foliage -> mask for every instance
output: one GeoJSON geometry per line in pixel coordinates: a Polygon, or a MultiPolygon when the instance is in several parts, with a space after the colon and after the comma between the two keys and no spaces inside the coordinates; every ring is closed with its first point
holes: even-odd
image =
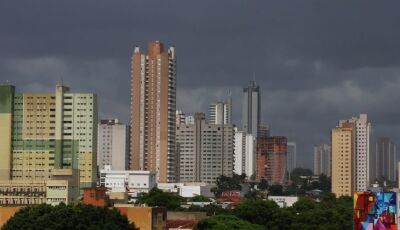
{"type": "Polygon", "coordinates": [[[193,202],[210,202],[210,199],[202,195],[197,195],[191,198],[192,203],[193,202]]]}
{"type": "Polygon", "coordinates": [[[146,193],[140,197],[137,201],[138,204],[146,204],[149,206],[158,206],[167,208],[167,210],[181,210],[180,206],[183,199],[182,197],[173,193],[164,192],[161,190],[157,188],[153,188],[149,193],[146,193]]]}
{"type": "Polygon", "coordinates": [[[283,186],[281,185],[275,184],[277,185],[273,185],[269,186],[269,190],[268,188],[269,193],[268,194],[272,196],[279,196],[284,195],[283,188],[283,186]]]}
{"type": "Polygon", "coordinates": [[[258,185],[257,187],[258,189],[263,191],[267,190],[269,185],[268,186],[268,181],[265,179],[261,179],[261,180],[258,185]]]}
{"type": "Polygon", "coordinates": [[[212,191],[216,197],[220,197],[222,193],[222,192],[226,191],[235,190],[241,190],[241,186],[240,185],[244,180],[246,177],[245,173],[241,175],[235,174],[231,177],[228,177],[223,175],[219,176],[216,180],[216,187],[214,187],[211,189],[211,193],[212,191]]]}
{"type": "Polygon", "coordinates": [[[253,224],[250,222],[240,219],[239,218],[234,216],[221,215],[219,216],[214,216],[209,218],[203,219],[196,225],[195,229],[198,230],[225,230],[229,229],[246,230],[261,230],[264,228],[263,227],[259,225],[253,224]]]}
{"type": "Polygon", "coordinates": [[[188,211],[202,212],[206,212],[208,216],[221,215],[227,214],[231,214],[232,212],[233,211],[229,209],[225,209],[220,206],[216,204],[208,204],[210,205],[206,205],[203,207],[195,205],[191,205],[187,210],[188,211]]]}
{"type": "Polygon", "coordinates": [[[134,230],[138,229],[134,225],[129,223],[127,217],[121,215],[117,210],[113,209],[95,207],[90,205],[86,205],[80,204],[76,206],[61,204],[57,206],[53,206],[45,204],[30,206],[22,209],[18,212],[3,226],[3,230],[23,229],[27,230],[32,229],[46,229],[50,230],[73,229],[81,230],[86,229],[98,229],[117,230],[119,229],[134,230]]]}
{"type": "Polygon", "coordinates": [[[279,212],[279,207],[276,203],[272,201],[256,200],[246,200],[237,206],[234,211],[235,215],[238,217],[251,222],[252,223],[268,226],[270,220],[273,220],[274,213],[279,212]]]}

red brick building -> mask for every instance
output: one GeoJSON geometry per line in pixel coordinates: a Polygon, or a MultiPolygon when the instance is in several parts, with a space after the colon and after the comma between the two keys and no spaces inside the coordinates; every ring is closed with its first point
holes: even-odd
{"type": "Polygon", "coordinates": [[[272,136],[268,137],[261,137],[257,138],[256,159],[256,179],[260,180],[264,178],[271,184],[281,184],[285,183],[286,173],[287,142],[287,138],[282,136],[272,136]]]}
{"type": "Polygon", "coordinates": [[[84,191],[83,198],[83,202],[84,204],[88,204],[100,207],[104,207],[108,205],[108,200],[106,196],[106,191],[108,190],[104,187],[95,187],[93,188],[85,188],[84,191]]]}

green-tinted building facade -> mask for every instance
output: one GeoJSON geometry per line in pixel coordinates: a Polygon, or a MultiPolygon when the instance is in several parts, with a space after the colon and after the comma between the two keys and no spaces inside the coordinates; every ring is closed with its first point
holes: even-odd
{"type": "Polygon", "coordinates": [[[93,186],[97,179],[96,165],[97,159],[97,99],[95,94],[85,93],[70,93],[68,87],[57,85],[55,93],[15,93],[15,86],[5,85],[0,85],[0,134],[6,138],[0,138],[0,158],[6,161],[0,160],[0,179],[7,180],[47,180],[53,168],[59,169],[64,168],[79,169],[81,188],[93,186]]]}

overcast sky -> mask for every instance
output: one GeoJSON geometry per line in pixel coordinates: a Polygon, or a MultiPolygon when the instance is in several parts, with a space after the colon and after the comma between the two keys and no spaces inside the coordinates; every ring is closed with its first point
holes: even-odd
{"type": "Polygon", "coordinates": [[[312,168],[313,143],[329,143],[330,129],[336,125],[338,120],[367,113],[377,136],[382,135],[391,137],[396,144],[400,137],[400,1],[282,1],[214,0],[210,1],[168,0],[159,1],[119,0],[57,1],[51,0],[29,1],[1,0],[0,5],[0,82],[10,81],[20,92],[53,91],[56,84],[62,81],[76,92],[93,92],[98,94],[100,118],[119,118],[128,123],[130,99],[130,57],[134,46],[141,46],[145,51],[148,41],[160,40],[167,46],[175,46],[178,57],[178,108],[187,113],[199,111],[207,112],[208,103],[225,98],[228,90],[233,92],[234,122],[241,127],[241,106],[242,88],[254,77],[262,90],[262,121],[271,127],[273,135],[284,135],[297,143],[299,160],[302,165],[312,168]]]}

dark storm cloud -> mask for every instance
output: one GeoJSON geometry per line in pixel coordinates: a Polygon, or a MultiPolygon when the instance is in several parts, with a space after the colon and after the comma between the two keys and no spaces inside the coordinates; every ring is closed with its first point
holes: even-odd
{"type": "Polygon", "coordinates": [[[362,112],[368,113],[377,133],[393,137],[397,142],[400,125],[397,98],[400,98],[400,29],[400,2],[394,1],[376,2],[358,1],[249,1],[241,0],[195,1],[144,1],[122,0],[115,1],[101,0],[77,1],[10,1],[0,1],[0,81],[9,80],[22,91],[52,91],[55,84],[62,81],[71,86],[74,91],[88,91],[97,93],[99,97],[101,118],[118,117],[128,122],[129,114],[130,55],[134,46],[138,45],[145,49],[148,41],[158,39],[169,45],[175,45],[178,53],[178,106],[186,112],[205,111],[209,102],[224,98],[228,90],[232,91],[234,98],[234,119],[240,127],[241,113],[241,89],[249,80],[256,79],[262,89],[263,122],[271,125],[273,134],[286,135],[293,141],[297,141],[301,161],[309,161],[313,143],[329,142],[329,129],[337,124],[337,120],[355,116],[362,112]]]}

